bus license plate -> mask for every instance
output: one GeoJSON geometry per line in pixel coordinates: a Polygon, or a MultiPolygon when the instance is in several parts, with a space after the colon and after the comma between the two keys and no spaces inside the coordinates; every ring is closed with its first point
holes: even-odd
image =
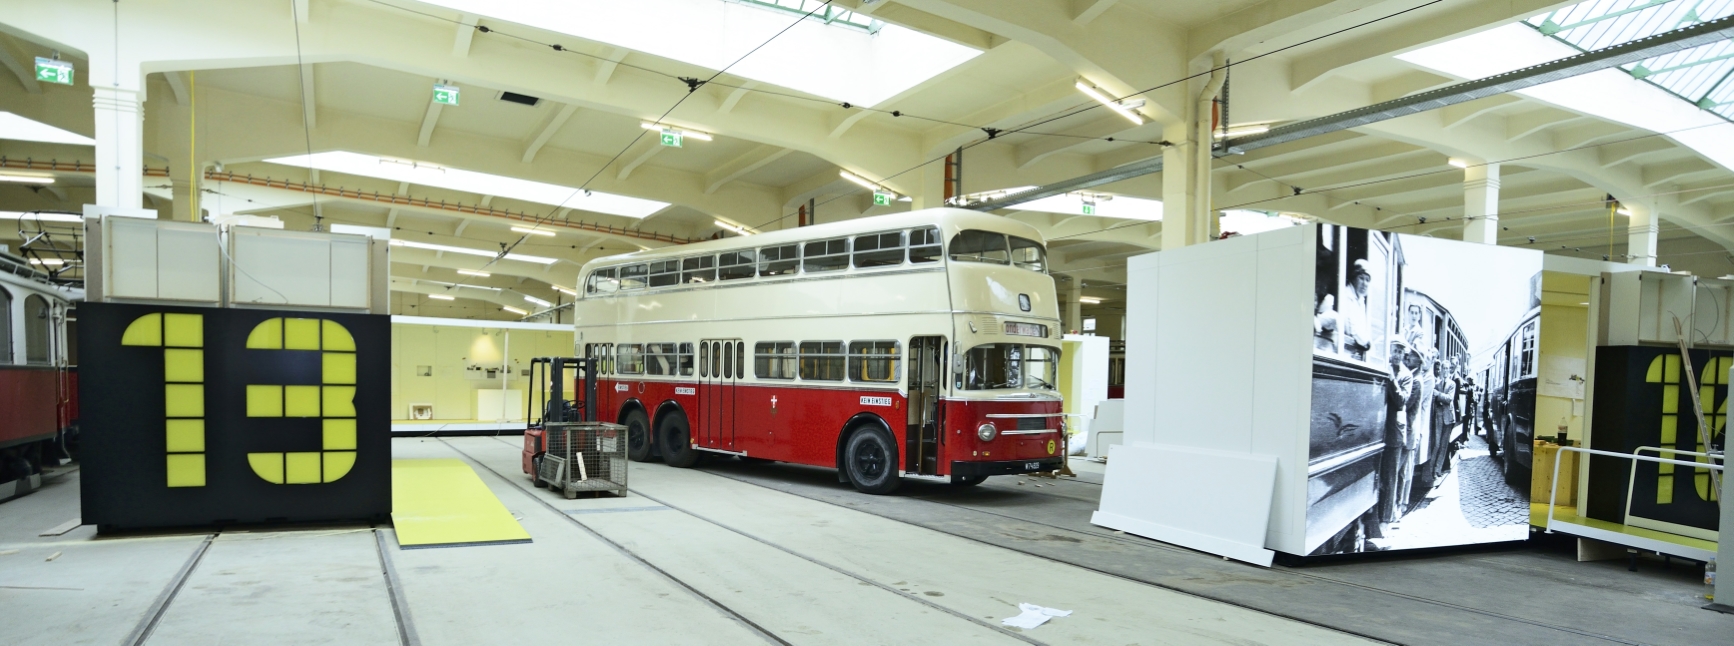
{"type": "Polygon", "coordinates": [[[1027,462],[1024,467],[1028,470],[1038,470],[1042,467],[1040,462],[1027,462]]]}

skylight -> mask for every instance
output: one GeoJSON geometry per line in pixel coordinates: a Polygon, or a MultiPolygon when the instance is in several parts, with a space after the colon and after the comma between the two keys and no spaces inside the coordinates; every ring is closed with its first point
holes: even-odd
{"type": "Polygon", "coordinates": [[[1017,210],[1079,215],[1089,215],[1108,218],[1160,221],[1163,216],[1163,205],[1161,201],[1134,197],[1075,192],[1027,202],[1009,207],[1017,210]]]}
{"type": "MultiPolygon", "coordinates": [[[[794,0],[758,0],[751,4],[713,0],[421,0],[425,3],[587,39],[716,70],[727,67],[730,74],[831,99],[867,106],[878,104],[979,55],[981,51],[887,23],[876,31],[806,19],[790,29],[791,15],[787,10],[802,5],[794,0]],[[759,5],[777,5],[776,11],[759,5]]],[[[854,14],[836,18],[845,22],[865,18],[854,14]]]]}
{"type": "MultiPolygon", "coordinates": [[[[1601,49],[1708,21],[1734,15],[1734,0],[1591,0],[1530,18],[1525,22],[1540,32],[1582,51],[1601,49]]],[[[1729,83],[1730,72],[1734,72],[1734,41],[1722,41],[1622,66],[1633,77],[1647,81],[1693,104],[1727,118],[1734,117],[1734,84],[1729,83]]]]}
{"type": "MultiPolygon", "coordinates": [[[[1594,117],[1666,135],[1671,139],[1694,150],[1724,168],[1734,169],[1734,124],[1729,124],[1721,115],[1698,108],[1654,84],[1634,79],[1630,73],[1619,69],[1608,69],[1516,91],[1521,95],[1594,117]]],[[[1412,64],[1462,79],[1478,79],[1579,54],[1575,47],[1546,36],[1525,23],[1514,23],[1395,56],[1412,64]]]]}
{"type": "Polygon", "coordinates": [[[1302,219],[1284,214],[1250,210],[1224,210],[1219,219],[1219,231],[1232,232],[1244,235],[1251,235],[1268,231],[1293,227],[1305,223],[1302,219]]]}
{"type": "Polygon", "coordinates": [[[7,112],[0,112],[0,139],[76,145],[95,145],[94,139],[7,112]]]}
{"type": "Polygon", "coordinates": [[[425,186],[442,188],[639,219],[649,216],[667,207],[670,203],[591,191],[581,191],[577,188],[450,168],[414,161],[380,157],[345,151],[331,151],[306,155],[265,159],[266,162],[376,178],[425,186]]]}

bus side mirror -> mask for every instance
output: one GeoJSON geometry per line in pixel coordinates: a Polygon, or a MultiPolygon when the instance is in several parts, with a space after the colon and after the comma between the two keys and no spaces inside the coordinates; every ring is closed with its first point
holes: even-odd
{"type": "Polygon", "coordinates": [[[953,373],[957,375],[964,375],[964,366],[963,359],[959,353],[953,353],[951,364],[953,373]]]}

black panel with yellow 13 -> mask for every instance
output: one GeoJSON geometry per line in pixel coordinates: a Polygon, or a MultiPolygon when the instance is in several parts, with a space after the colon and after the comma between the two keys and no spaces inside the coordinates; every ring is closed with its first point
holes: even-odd
{"type": "Polygon", "coordinates": [[[301,522],[384,521],[390,514],[389,397],[389,317],[373,315],[87,303],[80,306],[81,400],[84,451],[82,473],[83,518],[103,531],[159,527],[301,522]]]}

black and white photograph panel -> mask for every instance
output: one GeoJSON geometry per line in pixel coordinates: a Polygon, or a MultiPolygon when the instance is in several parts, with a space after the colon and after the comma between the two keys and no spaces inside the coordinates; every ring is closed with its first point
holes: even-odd
{"type": "Polygon", "coordinates": [[[1308,556],[1437,547],[1524,539],[1527,535],[1531,450],[1538,355],[1541,256],[1540,252],[1323,224],[1318,231],[1315,283],[1313,365],[1306,548],[1308,556]]]}

